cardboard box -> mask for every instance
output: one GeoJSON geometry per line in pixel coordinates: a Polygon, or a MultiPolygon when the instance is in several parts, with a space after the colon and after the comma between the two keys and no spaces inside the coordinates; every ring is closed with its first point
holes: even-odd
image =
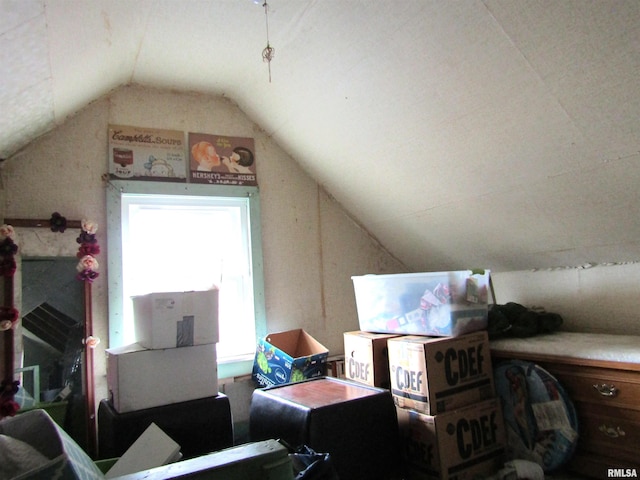
{"type": "Polygon", "coordinates": [[[387,347],[387,340],[398,336],[391,334],[381,334],[359,331],[353,331],[349,332],[344,332],[345,366],[344,370],[345,378],[368,385],[383,388],[390,389],[389,366],[389,361],[387,347]]]}
{"type": "Polygon", "coordinates": [[[341,355],[336,356],[332,356],[327,358],[326,367],[326,376],[342,379],[346,378],[345,375],[345,358],[341,355]]]}
{"type": "Polygon", "coordinates": [[[180,460],[182,456],[180,452],[180,446],[156,425],[153,421],[132,445],[125,452],[106,473],[105,478],[110,479],[129,474],[138,472],[142,470],[160,466],[180,460]]]}
{"type": "Polygon", "coordinates": [[[5,435],[28,445],[27,449],[32,448],[36,451],[29,456],[23,449],[23,454],[14,460],[28,470],[17,477],[11,477],[23,480],[35,480],[56,478],[62,480],[85,480],[104,479],[103,474],[93,461],[43,409],[37,409],[3,419],[0,423],[0,435],[5,435]]]}
{"type": "Polygon", "coordinates": [[[488,292],[489,270],[482,270],[480,274],[470,270],[462,271],[384,275],[352,276],[354,287],[360,330],[373,332],[435,336],[457,336],[487,328],[488,322],[488,292]]]}
{"type": "Polygon", "coordinates": [[[216,344],[210,344],[179,348],[161,349],[147,349],[138,344],[125,346],[107,350],[107,383],[111,404],[116,411],[122,413],[218,395],[218,382],[216,344]]]}
{"type": "Polygon", "coordinates": [[[219,342],[218,313],[218,301],[219,291],[215,289],[204,291],[150,293],[146,295],[132,297],[134,313],[134,319],[136,342],[145,348],[156,349],[171,348],[215,343],[219,342]]]}
{"type": "Polygon", "coordinates": [[[135,474],[122,477],[118,480],[165,480],[171,478],[176,478],[194,480],[243,480],[252,479],[275,480],[294,480],[294,469],[288,449],[277,440],[271,439],[259,442],[247,443],[237,446],[228,448],[194,458],[184,460],[164,466],[142,471],[135,474]]]}
{"type": "Polygon", "coordinates": [[[505,458],[505,435],[503,418],[499,399],[493,398],[470,406],[434,416],[423,414],[409,409],[397,408],[397,414],[401,446],[405,465],[408,470],[407,477],[412,480],[432,479],[437,480],[472,480],[478,478],[487,478],[495,474],[503,465],[505,458]]]}
{"type": "Polygon", "coordinates": [[[328,355],[328,349],[321,344],[301,328],[287,331],[268,334],[265,338],[258,340],[252,374],[252,378],[258,386],[263,387],[296,382],[306,379],[325,375],[326,363],[328,355]]]}
{"type": "Polygon", "coordinates": [[[434,415],[496,396],[487,331],[481,331],[458,337],[442,337],[402,336],[387,340],[389,358],[391,389],[395,403],[400,407],[411,408],[423,413],[434,415]]]}

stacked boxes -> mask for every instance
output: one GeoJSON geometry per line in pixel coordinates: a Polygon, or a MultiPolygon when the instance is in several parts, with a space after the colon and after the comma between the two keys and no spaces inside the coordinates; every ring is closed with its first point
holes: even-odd
{"type": "Polygon", "coordinates": [[[218,289],[208,291],[153,293],[133,298],[135,327],[137,343],[107,350],[107,382],[111,404],[117,412],[123,413],[218,395],[218,382],[216,344],[218,340],[218,289]]]}
{"type": "Polygon", "coordinates": [[[488,476],[498,471],[504,462],[505,437],[504,423],[500,403],[496,396],[487,331],[481,331],[457,337],[436,337],[408,336],[393,338],[388,341],[391,387],[392,394],[396,404],[401,440],[404,450],[404,458],[408,479],[471,479],[478,475],[488,476]]]}
{"type": "Polygon", "coordinates": [[[503,466],[506,441],[501,405],[496,395],[487,332],[487,304],[488,270],[392,275],[370,275],[353,278],[361,332],[345,332],[345,371],[349,379],[349,345],[353,344],[352,336],[361,337],[371,335],[370,343],[374,344],[373,336],[387,334],[378,340],[387,343],[389,385],[396,407],[406,478],[410,480],[469,480],[481,476],[492,476],[503,466]]]}

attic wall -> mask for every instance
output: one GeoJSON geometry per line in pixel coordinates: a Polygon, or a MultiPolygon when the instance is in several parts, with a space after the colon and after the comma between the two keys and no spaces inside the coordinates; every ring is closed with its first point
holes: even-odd
{"type": "MultiPolygon", "coordinates": [[[[351,276],[366,273],[391,273],[405,271],[405,267],[391,257],[348,217],[336,202],[227,98],[161,91],[130,86],[118,90],[92,104],[51,133],[35,141],[4,164],[2,170],[3,217],[48,219],[54,210],[71,219],[87,218],[99,222],[98,240],[103,250],[98,257],[101,273],[94,285],[93,309],[96,334],[103,339],[96,352],[96,376],[97,398],[106,398],[104,351],[108,346],[106,211],[106,188],[111,188],[101,179],[107,171],[108,124],[120,124],[254,138],[261,199],[266,308],[268,329],[274,331],[302,327],[330,349],[331,354],[343,353],[342,332],[358,328],[351,276]]],[[[41,230],[19,229],[17,240],[23,255],[54,255],[67,248],[75,255],[77,232],[57,234],[41,230]]]]}
{"type": "MultiPolygon", "coordinates": [[[[253,137],[256,145],[261,195],[266,307],[269,330],[273,331],[302,327],[327,346],[332,353],[342,353],[342,332],[358,328],[350,276],[368,273],[396,273],[410,270],[391,257],[346,215],[342,208],[277,145],[273,142],[228,99],[126,86],[93,103],[50,134],[36,140],[1,166],[0,213],[3,217],[48,218],[55,209],[70,219],[88,218],[102,225],[97,237],[104,251],[99,255],[101,275],[94,284],[93,308],[97,333],[103,340],[96,353],[97,397],[106,397],[104,350],[108,345],[106,214],[105,184],[101,177],[107,170],[107,126],[114,123],[253,137]]],[[[625,334],[640,334],[640,297],[636,288],[640,283],[640,263],[531,272],[527,271],[497,273],[493,275],[498,302],[514,301],[528,305],[536,305],[561,314],[567,330],[596,331],[625,334]]],[[[23,255],[76,255],[75,232],[55,234],[41,230],[20,229],[17,240],[23,255]]]]}
{"type": "Polygon", "coordinates": [[[542,307],[551,312],[559,313],[563,318],[563,330],[571,331],[633,335],[640,335],[640,296],[638,291],[640,283],[640,263],[634,263],[603,265],[587,265],[571,268],[563,268],[533,271],[522,271],[499,273],[492,275],[498,304],[502,304],[511,301],[523,304],[529,307],[535,306],[542,307]]]}

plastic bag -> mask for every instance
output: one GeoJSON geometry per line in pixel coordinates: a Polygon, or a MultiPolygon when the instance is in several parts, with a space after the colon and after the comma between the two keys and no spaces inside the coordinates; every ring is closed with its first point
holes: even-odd
{"type": "Polygon", "coordinates": [[[289,456],[291,459],[294,470],[295,480],[340,480],[338,475],[334,467],[329,453],[318,453],[308,446],[304,445],[298,447],[294,449],[282,440],[278,440],[289,449],[289,456]]]}

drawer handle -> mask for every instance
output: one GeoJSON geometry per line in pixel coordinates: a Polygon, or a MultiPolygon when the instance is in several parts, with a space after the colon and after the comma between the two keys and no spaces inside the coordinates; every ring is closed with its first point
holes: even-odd
{"type": "Polygon", "coordinates": [[[600,395],[608,397],[616,397],[619,391],[617,387],[616,387],[612,384],[594,384],[593,387],[597,390],[600,395]]]}
{"type": "Polygon", "coordinates": [[[602,424],[601,426],[600,424],[599,430],[609,437],[612,438],[616,438],[627,435],[626,434],[626,432],[619,427],[607,427],[606,424],[602,424]]]}

